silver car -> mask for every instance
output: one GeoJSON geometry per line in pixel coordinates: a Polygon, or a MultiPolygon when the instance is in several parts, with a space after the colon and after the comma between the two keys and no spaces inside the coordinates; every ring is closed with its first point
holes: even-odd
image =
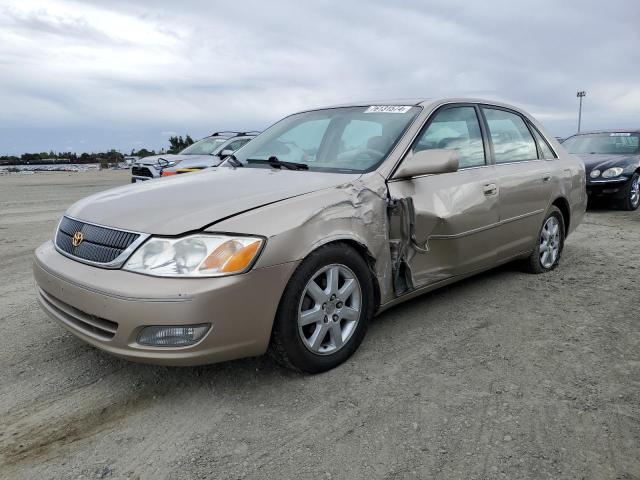
{"type": "Polygon", "coordinates": [[[152,179],[177,174],[176,170],[185,161],[197,166],[199,169],[219,165],[225,157],[231,154],[255,137],[258,132],[216,132],[210,136],[199,140],[176,154],[163,154],[146,157],[139,159],[131,166],[131,183],[143,182],[152,179]]]}
{"type": "Polygon", "coordinates": [[[359,347],[373,315],[423,293],[510,261],[519,261],[528,272],[545,273],[558,266],[566,237],[580,224],[586,208],[585,169],[581,161],[569,155],[529,114],[505,104],[470,99],[444,99],[352,104],[297,113],[278,122],[226,160],[223,165],[195,175],[180,175],[138,186],[126,186],[93,195],[72,205],[61,220],[55,238],[36,249],[34,268],[40,302],[48,314],[86,342],[111,353],[136,361],[176,365],[202,364],[271,352],[282,364],[307,372],[321,372],[342,363],[359,347]]]}

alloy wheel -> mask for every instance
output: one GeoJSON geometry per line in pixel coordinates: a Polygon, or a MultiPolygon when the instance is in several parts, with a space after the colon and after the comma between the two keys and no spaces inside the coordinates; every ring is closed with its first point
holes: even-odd
{"type": "Polygon", "coordinates": [[[353,334],[360,319],[362,307],[362,294],[360,284],[355,274],[346,265],[332,264],[322,268],[313,275],[305,287],[298,307],[298,330],[305,347],[313,353],[322,355],[333,354],[347,344],[353,334]]]}
{"type": "Polygon", "coordinates": [[[539,249],[541,265],[546,269],[551,268],[557,260],[560,250],[560,224],[558,220],[555,216],[550,216],[545,223],[542,229],[540,240],[540,245],[539,249]]]}

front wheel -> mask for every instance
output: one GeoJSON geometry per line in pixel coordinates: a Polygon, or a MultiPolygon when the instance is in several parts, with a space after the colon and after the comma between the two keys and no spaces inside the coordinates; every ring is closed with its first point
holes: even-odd
{"type": "Polygon", "coordinates": [[[535,248],[525,263],[525,268],[528,272],[536,274],[544,273],[553,270],[558,265],[564,245],[565,235],[565,226],[563,214],[557,207],[553,206],[543,222],[535,248]]]}
{"type": "Polygon", "coordinates": [[[368,323],[374,312],[373,281],[368,265],[358,252],[346,244],[331,244],[317,250],[308,256],[295,271],[286,288],[280,303],[273,328],[270,351],[278,362],[292,369],[310,373],[316,373],[328,370],[340,364],[350,357],[363,340],[368,323]]]}
{"type": "Polygon", "coordinates": [[[635,172],[631,179],[627,183],[623,189],[624,193],[624,197],[622,201],[622,208],[629,211],[633,211],[637,209],[640,205],[640,174],[636,173],[635,172]]]}

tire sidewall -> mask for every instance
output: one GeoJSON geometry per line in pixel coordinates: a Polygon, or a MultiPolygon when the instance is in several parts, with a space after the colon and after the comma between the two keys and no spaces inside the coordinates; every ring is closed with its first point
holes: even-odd
{"type": "Polygon", "coordinates": [[[635,206],[632,204],[630,196],[633,183],[635,181],[640,177],[640,174],[634,173],[629,181],[626,186],[625,191],[625,197],[623,201],[623,207],[626,209],[624,210],[633,211],[637,210],[640,206],[640,202],[635,206]]]}
{"type": "Polygon", "coordinates": [[[357,251],[345,244],[332,244],[320,248],[308,256],[298,267],[287,284],[279,305],[274,325],[274,332],[290,363],[299,370],[309,373],[315,373],[331,369],[347,360],[355,351],[363,340],[368,324],[374,313],[374,291],[372,275],[367,263],[357,251]],[[317,271],[330,264],[341,264],[347,266],[356,276],[360,284],[362,299],[362,306],[361,315],[355,330],[345,345],[333,354],[319,355],[312,352],[305,346],[299,334],[298,325],[298,311],[302,295],[308,282],[317,271]]]}

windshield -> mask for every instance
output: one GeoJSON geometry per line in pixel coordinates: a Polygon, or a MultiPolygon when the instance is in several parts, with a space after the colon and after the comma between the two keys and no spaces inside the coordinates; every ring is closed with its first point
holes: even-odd
{"type": "Polygon", "coordinates": [[[301,113],[290,116],[280,121],[236,152],[235,157],[246,166],[263,168],[265,164],[248,162],[248,160],[267,160],[271,157],[275,157],[282,162],[293,162],[307,165],[309,170],[344,172],[364,172],[373,170],[384,160],[409,125],[419,112],[421,108],[408,106],[365,106],[327,109],[301,113]]]}
{"type": "Polygon", "coordinates": [[[180,152],[181,155],[206,155],[214,153],[219,146],[228,139],[216,137],[208,137],[194,143],[180,152]]]}
{"type": "Polygon", "coordinates": [[[579,135],[568,138],[562,144],[571,154],[618,154],[623,155],[636,154],[640,154],[640,135],[633,133],[600,133],[596,134],[579,135]]]}

